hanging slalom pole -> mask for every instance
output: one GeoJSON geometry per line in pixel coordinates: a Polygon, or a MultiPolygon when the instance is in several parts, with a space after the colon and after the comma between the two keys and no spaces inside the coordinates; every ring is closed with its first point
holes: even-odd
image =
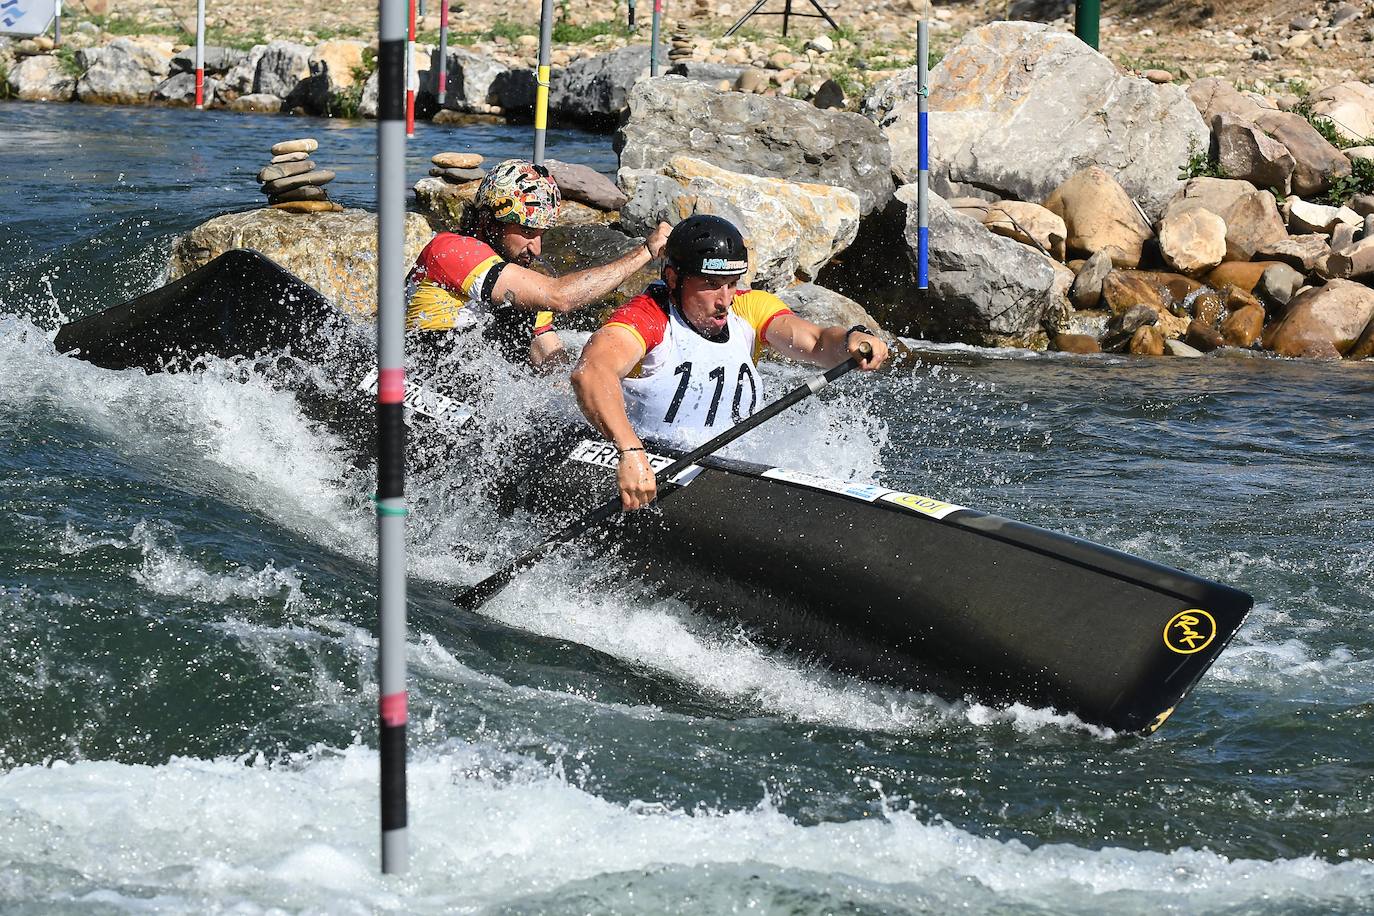
{"type": "Polygon", "coordinates": [[[205,0],[197,0],[196,50],[195,55],[195,110],[204,110],[204,55],[205,33],[205,0]]]}
{"type": "Polygon", "coordinates": [[[535,108],[535,129],[533,159],[534,165],[543,165],[545,156],[548,101],[551,75],[551,47],[554,13],[553,0],[543,0],[541,7],[540,34],[537,75],[537,88],[535,108]]]}
{"type": "Polygon", "coordinates": [[[929,88],[928,68],[929,50],[929,38],[928,21],[922,18],[918,23],[918,246],[918,289],[928,289],[929,187],[928,100],[929,88]]]}
{"type": "Polygon", "coordinates": [[[636,0],[627,0],[628,11],[627,12],[627,27],[632,31],[635,27],[636,0]]]}
{"type": "Polygon", "coordinates": [[[378,549],[379,671],[381,838],[382,873],[403,873],[408,867],[406,780],[406,575],[404,473],[404,252],[406,120],[407,112],[406,59],[414,59],[406,36],[403,6],[408,0],[380,0],[377,196],[378,205],[377,272],[378,435],[377,492],[378,549]]]}
{"type": "Polygon", "coordinates": [[[55,47],[61,47],[62,42],[61,29],[61,23],[62,5],[61,0],[56,0],[54,14],[54,43],[55,47]]]}
{"type": "Polygon", "coordinates": [[[446,103],[447,83],[447,69],[449,0],[441,0],[440,7],[440,53],[437,86],[438,90],[437,99],[438,103],[441,107],[446,103]]]}
{"type": "Polygon", "coordinates": [[[416,34],[416,0],[408,0],[409,25],[407,39],[405,45],[405,131],[407,137],[414,137],[415,109],[415,96],[418,83],[418,75],[414,61],[416,34]]]}
{"type": "Polygon", "coordinates": [[[651,30],[650,53],[650,76],[656,78],[659,74],[658,50],[659,46],[661,21],[663,5],[663,0],[654,0],[651,30]]]}

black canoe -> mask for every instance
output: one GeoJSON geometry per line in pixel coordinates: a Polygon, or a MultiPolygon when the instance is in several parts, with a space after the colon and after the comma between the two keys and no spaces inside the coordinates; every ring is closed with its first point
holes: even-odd
{"type": "MultiPolygon", "coordinates": [[[[772,642],[862,676],[990,703],[1018,702],[1073,713],[1085,722],[1125,732],[1150,732],[1159,727],[1229,642],[1252,606],[1251,596],[1221,584],[1105,547],[937,499],[878,486],[855,485],[770,467],[712,457],[665,488],[658,510],[625,518],[626,536],[616,540],[639,576],[702,607],[737,619],[772,642]]],[[[57,348],[111,369],[139,366],[151,371],[188,366],[201,354],[229,357],[288,352],[336,377],[337,384],[314,387],[302,401],[360,443],[371,428],[369,387],[372,356],[365,333],[309,286],[257,252],[232,251],[169,286],[63,327],[57,348]]],[[[604,499],[613,490],[615,450],[604,443],[583,440],[562,451],[539,492],[558,496],[546,509],[553,525],[604,499]]],[[[413,384],[407,388],[414,421],[458,437],[466,414],[458,400],[413,384]]]]}

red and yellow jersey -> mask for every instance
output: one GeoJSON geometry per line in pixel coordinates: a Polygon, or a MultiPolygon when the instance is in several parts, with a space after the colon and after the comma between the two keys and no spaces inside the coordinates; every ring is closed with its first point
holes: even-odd
{"type": "MultiPolygon", "coordinates": [[[[443,330],[466,327],[472,323],[475,311],[489,308],[497,278],[508,263],[489,245],[475,238],[442,231],[432,239],[421,252],[408,279],[409,291],[406,322],[408,329],[443,330]]],[[[537,334],[549,329],[553,320],[553,313],[545,311],[534,316],[533,329],[537,334]]]]}
{"type": "MultiPolygon", "coordinates": [[[[636,336],[642,346],[646,357],[663,341],[669,318],[668,311],[659,300],[667,290],[659,285],[625,303],[610,316],[603,325],[623,327],[636,336]]],[[[793,314],[786,304],[772,293],[761,290],[737,292],[729,310],[744,321],[753,331],[753,358],[756,363],[766,342],[766,332],[770,323],[779,316],[793,314]]]]}

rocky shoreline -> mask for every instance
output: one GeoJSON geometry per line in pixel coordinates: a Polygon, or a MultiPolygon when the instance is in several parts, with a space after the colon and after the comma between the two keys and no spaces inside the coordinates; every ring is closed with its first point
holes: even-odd
{"type": "MultiPolygon", "coordinates": [[[[795,297],[802,307],[879,320],[894,333],[981,345],[1192,357],[1221,347],[1291,356],[1361,359],[1374,355],[1374,146],[1374,87],[1355,79],[1316,89],[1292,83],[1266,95],[1211,76],[1181,86],[1170,71],[1131,73],[1052,25],[994,21],[968,31],[931,72],[931,289],[917,290],[915,205],[917,96],[914,67],[893,72],[843,107],[825,105],[823,83],[796,93],[798,80],[825,75],[825,57],[842,51],[832,39],[811,38],[802,56],[766,60],[769,76],[748,86],[755,50],[743,45],[734,77],[729,48],[674,33],[670,75],[647,79],[647,48],[631,46],[573,60],[556,75],[550,103],[555,116],[593,126],[616,124],[617,182],[567,166],[555,173],[569,200],[563,227],[550,234],[551,260],[570,268],[612,255],[648,226],[704,212],[728,216],[745,230],[754,254],[750,282],[795,297]]],[[[335,40],[308,47],[279,41],[245,52],[206,54],[216,104],[244,109],[328,112],[345,71],[361,114],[376,105],[364,42],[335,40]]],[[[106,45],[75,51],[84,73],[60,85],[78,101],[185,100],[189,58],[120,37],[106,45]]],[[[533,101],[532,73],[465,47],[449,54],[450,98],[439,108],[433,88],[438,53],[430,53],[421,72],[421,112],[438,120],[477,116],[523,117],[533,101]]],[[[418,204],[433,228],[453,227],[475,188],[476,174],[439,164],[415,186],[418,204]]],[[[10,86],[55,78],[52,55],[35,42],[9,71],[10,86]]],[[[290,184],[294,160],[273,165],[290,184]]]]}

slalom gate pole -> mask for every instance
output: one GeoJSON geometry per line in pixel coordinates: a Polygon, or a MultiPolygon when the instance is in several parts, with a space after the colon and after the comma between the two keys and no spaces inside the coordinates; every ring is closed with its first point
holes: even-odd
{"type": "Polygon", "coordinates": [[[405,131],[407,137],[414,137],[415,109],[415,93],[418,76],[414,60],[416,33],[416,0],[408,0],[408,9],[409,21],[407,38],[405,46],[405,131]]]}
{"type": "Polygon", "coordinates": [[[196,50],[195,55],[195,110],[204,110],[204,55],[205,33],[205,0],[197,0],[196,50]]]}
{"type": "Polygon", "coordinates": [[[928,71],[929,49],[929,36],[928,21],[922,18],[918,24],[918,180],[918,289],[928,289],[929,257],[929,210],[929,130],[928,105],[929,83],[928,71]]]}
{"type": "Polygon", "coordinates": [[[61,24],[62,4],[61,0],[56,0],[54,20],[54,45],[59,48],[62,44],[61,29],[61,24]]]}
{"type": "Polygon", "coordinates": [[[537,75],[537,88],[535,108],[535,127],[533,161],[534,165],[543,165],[545,157],[547,118],[551,72],[550,64],[554,11],[553,0],[543,0],[541,7],[540,34],[537,75]]]}
{"type": "Polygon", "coordinates": [[[447,69],[449,0],[441,0],[440,7],[440,56],[438,72],[437,95],[438,104],[442,107],[446,103],[447,85],[447,69]]]}
{"type": "Polygon", "coordinates": [[[406,574],[404,474],[405,429],[404,418],[404,250],[407,60],[413,58],[405,27],[405,0],[380,0],[377,196],[378,208],[377,262],[378,448],[377,479],[379,656],[381,863],[383,874],[405,873],[408,865],[406,782],[406,574]]]}
{"type": "Polygon", "coordinates": [[[663,5],[663,0],[654,0],[651,29],[650,56],[650,76],[655,77],[659,75],[659,68],[658,53],[663,5]]]}

